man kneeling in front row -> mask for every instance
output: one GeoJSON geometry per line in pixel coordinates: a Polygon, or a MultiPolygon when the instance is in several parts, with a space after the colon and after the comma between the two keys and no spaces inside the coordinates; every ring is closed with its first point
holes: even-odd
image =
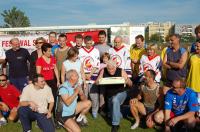
{"type": "Polygon", "coordinates": [[[164,117],[164,119],[159,119],[165,121],[165,132],[176,131],[182,129],[191,130],[195,127],[196,121],[195,117],[195,113],[198,112],[198,107],[197,94],[190,88],[186,87],[184,79],[175,79],[172,84],[172,88],[168,91],[165,97],[164,112],[165,113],[160,113],[160,117],[164,117]]]}
{"type": "Polygon", "coordinates": [[[0,76],[0,100],[1,98],[0,103],[0,126],[5,125],[7,122],[6,118],[7,116],[10,121],[16,121],[17,119],[17,111],[19,103],[19,99],[20,93],[16,87],[8,82],[8,79],[6,75],[2,74],[0,76]]]}
{"type": "Polygon", "coordinates": [[[87,120],[85,114],[87,114],[89,110],[91,107],[91,101],[87,100],[87,99],[82,90],[80,85],[76,83],[78,83],[78,78],[79,78],[78,74],[76,70],[69,70],[66,74],[66,82],[61,85],[59,90],[59,94],[61,97],[63,102],[63,106],[62,111],[61,120],[64,125],[65,128],[70,132],[80,132],[81,130],[78,124],[76,124],[82,122],[81,124],[82,126],[82,123],[87,124],[87,120]],[[78,117],[75,122],[75,118],[74,118],[76,114],[79,114],[79,117],[78,117]],[[77,99],[79,95],[81,101],[79,102],[78,103],[77,99]]]}
{"type": "Polygon", "coordinates": [[[42,130],[44,132],[55,132],[55,130],[51,117],[51,115],[54,103],[54,100],[51,89],[46,83],[43,76],[39,74],[35,76],[34,77],[32,81],[34,83],[28,85],[24,88],[20,98],[20,106],[18,110],[19,119],[20,119],[23,128],[23,132],[30,132],[31,130],[31,122],[35,120],[37,121],[38,125],[42,130]]]}

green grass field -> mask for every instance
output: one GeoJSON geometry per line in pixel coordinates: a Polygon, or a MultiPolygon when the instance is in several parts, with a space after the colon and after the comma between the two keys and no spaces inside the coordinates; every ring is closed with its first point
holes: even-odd
{"type": "MultiPolygon", "coordinates": [[[[99,115],[97,119],[93,119],[91,115],[90,114],[86,117],[88,117],[89,125],[86,127],[82,128],[82,132],[110,132],[111,130],[111,126],[100,116],[99,115]]],[[[131,122],[133,122],[133,118],[129,118],[131,119],[122,119],[120,124],[120,128],[119,132],[133,132],[131,131],[138,132],[153,132],[157,131],[155,129],[151,129],[141,128],[141,127],[136,129],[136,130],[130,130],[131,122]]],[[[22,127],[20,123],[13,123],[11,122],[4,126],[1,126],[0,128],[0,132],[22,132],[22,127]]],[[[33,122],[32,127],[32,132],[41,132],[41,130],[39,128],[35,127],[35,122],[33,122]]],[[[55,131],[58,132],[64,132],[66,131],[62,128],[58,130],[55,131]]]]}

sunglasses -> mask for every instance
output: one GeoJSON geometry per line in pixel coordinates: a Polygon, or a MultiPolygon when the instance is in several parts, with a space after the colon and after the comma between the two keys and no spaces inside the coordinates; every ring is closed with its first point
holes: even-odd
{"type": "Polygon", "coordinates": [[[45,42],[37,42],[37,44],[43,44],[45,42]]]}
{"type": "Polygon", "coordinates": [[[5,78],[4,80],[0,80],[0,82],[6,81],[5,78]]]}

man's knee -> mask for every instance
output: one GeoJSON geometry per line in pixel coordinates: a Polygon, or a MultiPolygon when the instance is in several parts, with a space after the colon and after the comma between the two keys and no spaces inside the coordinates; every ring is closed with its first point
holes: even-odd
{"type": "Polygon", "coordinates": [[[22,106],[18,108],[18,112],[17,110],[19,116],[22,115],[26,114],[29,110],[30,108],[26,106],[22,106]]]}
{"type": "Polygon", "coordinates": [[[92,104],[93,103],[89,100],[86,101],[86,105],[89,109],[90,108],[92,104]]]}
{"type": "Polygon", "coordinates": [[[196,123],[196,121],[195,117],[192,117],[190,118],[186,120],[185,119],[185,123],[188,127],[189,128],[194,128],[196,123]]]}
{"type": "Polygon", "coordinates": [[[131,109],[134,108],[138,108],[139,104],[137,101],[137,103],[135,102],[131,99],[129,102],[130,107],[131,109]]]}
{"type": "Polygon", "coordinates": [[[90,108],[92,104],[93,103],[89,100],[85,100],[84,102],[84,106],[87,108],[90,108]]]}
{"type": "Polygon", "coordinates": [[[78,126],[75,131],[77,132],[81,132],[81,130],[78,126]]]}
{"type": "Polygon", "coordinates": [[[112,98],[112,104],[115,105],[113,104],[118,104],[119,102],[119,100],[116,96],[112,98]]]}

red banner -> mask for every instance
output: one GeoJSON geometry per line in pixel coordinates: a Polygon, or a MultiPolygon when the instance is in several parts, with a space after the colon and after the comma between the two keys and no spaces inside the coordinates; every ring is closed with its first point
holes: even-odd
{"type": "Polygon", "coordinates": [[[92,36],[94,43],[97,43],[98,41],[98,36],[99,30],[95,31],[91,31],[79,32],[66,33],[67,37],[67,44],[68,46],[72,46],[75,41],[75,36],[78,34],[80,34],[84,37],[90,35],[88,36],[92,36]]]}

